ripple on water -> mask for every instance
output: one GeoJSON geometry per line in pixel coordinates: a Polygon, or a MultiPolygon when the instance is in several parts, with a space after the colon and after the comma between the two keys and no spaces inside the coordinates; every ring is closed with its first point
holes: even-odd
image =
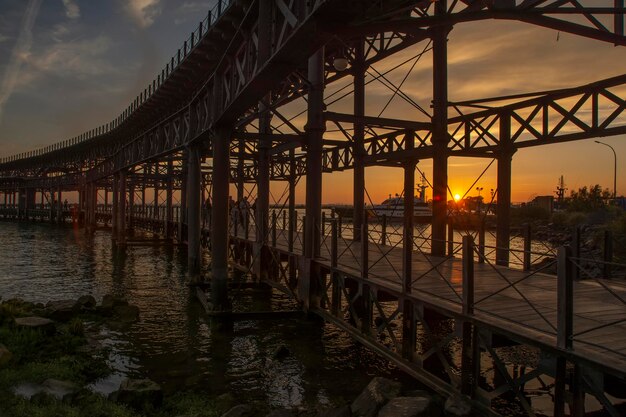
{"type": "MultiPolygon", "coordinates": [[[[185,254],[172,247],[129,247],[124,255],[113,252],[109,232],[99,231],[88,237],[82,229],[41,224],[0,223],[0,242],[4,255],[0,257],[0,295],[3,299],[19,297],[36,302],[73,298],[90,293],[98,299],[109,293],[124,297],[140,308],[140,320],[130,325],[112,324],[101,327],[96,337],[108,355],[108,361],[115,370],[114,374],[93,384],[92,388],[104,393],[112,392],[127,375],[152,378],[171,391],[186,387],[205,390],[213,395],[229,391],[245,401],[258,401],[273,407],[309,407],[346,401],[356,396],[373,375],[393,375],[412,383],[386,362],[355,343],[344,333],[331,326],[323,326],[318,323],[292,319],[279,321],[237,321],[230,331],[213,332],[199,305],[193,299],[185,279],[185,254]],[[272,353],[283,344],[292,354],[283,360],[272,359],[272,353]]],[[[294,309],[293,302],[281,294],[273,293],[271,301],[263,298],[263,293],[242,290],[237,293],[236,307],[242,309],[294,309]]]]}

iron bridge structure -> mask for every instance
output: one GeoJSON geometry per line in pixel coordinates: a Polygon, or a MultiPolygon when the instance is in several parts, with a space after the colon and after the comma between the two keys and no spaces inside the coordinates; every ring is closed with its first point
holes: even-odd
{"type": "Polygon", "coordinates": [[[523,414],[536,415],[525,388],[538,380],[553,398],[553,416],[583,416],[591,403],[613,417],[623,416],[626,393],[626,286],[607,277],[621,267],[608,256],[598,262],[604,275],[586,277],[579,233],[572,245],[560,248],[542,263],[526,231],[522,250],[511,245],[517,234],[510,227],[512,161],[517,149],[626,134],[626,74],[570,88],[452,103],[448,93],[448,39],[459,25],[500,20],[524,23],[624,48],[624,0],[219,0],[153,81],[111,122],[51,146],[0,159],[0,218],[22,220],[79,221],[89,233],[107,224],[116,247],[124,251],[134,230],[141,229],[187,246],[189,274],[212,316],[232,315],[229,281],[233,270],[245,271],[251,279],[289,294],[307,311],[337,326],[440,394],[465,396],[481,414],[497,415],[496,401],[515,402],[523,414]],[[497,186],[492,195],[497,216],[493,245],[486,240],[484,231],[455,234],[449,222],[448,159],[453,157],[486,158],[497,164],[497,186]],[[398,226],[367,214],[366,168],[395,167],[403,173],[404,219],[398,226]],[[417,60],[432,67],[431,106],[425,109],[402,90],[378,64],[394,58],[408,65],[417,60]],[[322,209],[322,186],[338,171],[352,171],[353,207],[350,220],[322,209]],[[432,160],[432,220],[428,228],[417,227],[413,215],[417,163],[432,160]],[[368,85],[376,81],[415,112],[406,119],[367,114],[368,85]],[[534,363],[511,367],[503,352],[521,346],[538,352],[534,363]],[[231,190],[238,201],[255,200],[254,206],[228,207],[231,190]],[[304,188],[305,209],[296,209],[296,187],[304,188]],[[78,206],[62,203],[67,192],[79,192],[78,206]],[[210,273],[201,275],[204,250],[210,251],[210,273]]]}

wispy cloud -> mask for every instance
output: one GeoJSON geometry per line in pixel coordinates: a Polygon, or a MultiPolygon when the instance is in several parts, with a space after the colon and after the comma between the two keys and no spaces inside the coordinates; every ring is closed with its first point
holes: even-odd
{"type": "Polygon", "coordinates": [[[65,8],[66,14],[67,17],[71,19],[76,19],[80,17],[80,9],[77,3],[73,0],[62,0],[65,8]]]}
{"type": "Polygon", "coordinates": [[[32,44],[32,30],[40,8],[42,0],[29,0],[22,22],[21,28],[15,45],[12,52],[11,57],[4,74],[0,88],[0,121],[1,121],[6,103],[12,94],[15,88],[23,61],[28,58],[32,44]]]}
{"type": "Polygon", "coordinates": [[[146,28],[153,24],[157,16],[161,13],[160,0],[129,0],[125,9],[133,21],[141,28],[146,28]]]}
{"type": "Polygon", "coordinates": [[[101,35],[91,39],[82,39],[66,42],[59,42],[48,46],[38,54],[32,54],[24,59],[24,67],[15,81],[18,86],[27,86],[44,76],[53,75],[60,78],[79,79],[85,79],[113,72],[114,68],[108,59],[107,55],[111,47],[111,41],[108,37],[101,35]]]}

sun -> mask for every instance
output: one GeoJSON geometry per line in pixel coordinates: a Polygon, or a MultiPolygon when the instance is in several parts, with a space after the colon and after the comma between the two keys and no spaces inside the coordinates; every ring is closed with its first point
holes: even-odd
{"type": "Polygon", "coordinates": [[[459,195],[458,193],[454,195],[454,200],[458,202],[461,198],[460,193],[459,195]]]}

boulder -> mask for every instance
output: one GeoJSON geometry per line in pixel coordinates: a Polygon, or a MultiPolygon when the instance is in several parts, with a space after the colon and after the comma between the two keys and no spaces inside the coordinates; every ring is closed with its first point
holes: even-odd
{"type": "Polygon", "coordinates": [[[276,348],[272,354],[272,358],[274,359],[281,360],[289,356],[291,352],[290,351],[285,345],[281,345],[276,348]]]}
{"type": "Polygon", "coordinates": [[[42,383],[43,391],[56,399],[64,401],[64,402],[71,401],[74,397],[80,390],[79,386],[72,382],[53,379],[47,379],[42,383]]]}
{"type": "Polygon", "coordinates": [[[342,407],[321,411],[318,415],[318,417],[351,417],[352,413],[349,405],[347,405],[342,407]]]}
{"type": "Polygon", "coordinates": [[[94,297],[91,295],[84,295],[80,297],[79,297],[76,303],[77,303],[80,309],[89,311],[95,309],[96,305],[96,301],[94,297]]]}
{"type": "Polygon", "coordinates": [[[444,406],[445,416],[448,417],[467,417],[471,415],[472,411],[472,407],[468,400],[462,397],[458,396],[450,396],[446,401],[444,406]]]}
{"type": "Polygon", "coordinates": [[[296,417],[296,415],[292,410],[284,409],[278,409],[270,412],[266,417],[296,417]]]}
{"type": "Polygon", "coordinates": [[[113,307],[113,313],[120,321],[125,322],[129,322],[136,321],[139,317],[139,307],[132,305],[119,305],[113,307]]]}
{"type": "Polygon", "coordinates": [[[12,357],[12,354],[4,345],[0,343],[0,367],[1,367],[10,361],[12,357]]]}
{"type": "Polygon", "coordinates": [[[114,307],[128,305],[127,301],[109,294],[105,294],[102,299],[101,304],[96,307],[96,310],[100,313],[104,315],[108,315],[112,314],[114,307]]]}
{"type": "Polygon", "coordinates": [[[252,417],[254,414],[254,410],[252,406],[248,405],[237,405],[222,415],[222,417],[252,417]]]}
{"type": "Polygon", "coordinates": [[[149,379],[125,379],[121,384],[119,389],[116,394],[116,400],[121,403],[126,404],[136,409],[142,409],[146,407],[146,405],[151,405],[156,408],[162,404],[163,398],[163,393],[160,386],[155,382],[149,379]]]}
{"type": "Polygon", "coordinates": [[[354,401],[351,406],[352,415],[359,417],[374,417],[381,408],[390,400],[398,396],[401,390],[401,384],[382,377],[375,377],[354,401]]]}
{"type": "Polygon", "coordinates": [[[430,407],[431,409],[431,402],[430,398],[422,397],[397,397],[392,399],[379,410],[378,417],[431,417],[430,407]]]}
{"type": "Polygon", "coordinates": [[[58,301],[51,301],[46,304],[46,315],[50,318],[57,321],[69,321],[80,311],[80,307],[76,301],[72,300],[60,300],[58,301]]]}
{"type": "Polygon", "coordinates": [[[42,317],[33,316],[29,317],[15,318],[15,324],[18,329],[28,329],[37,330],[42,332],[48,335],[54,334],[56,330],[55,324],[52,320],[42,317]]]}

